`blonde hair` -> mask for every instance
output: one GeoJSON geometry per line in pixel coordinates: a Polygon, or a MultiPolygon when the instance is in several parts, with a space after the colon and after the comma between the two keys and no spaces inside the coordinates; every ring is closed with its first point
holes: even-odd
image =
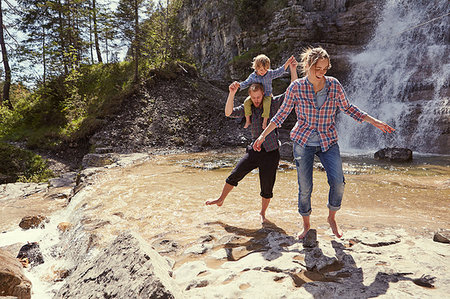
{"type": "Polygon", "coordinates": [[[328,59],[329,64],[327,69],[331,69],[331,64],[330,57],[326,50],[325,50],[321,47],[311,48],[313,47],[309,47],[304,49],[301,55],[301,64],[302,72],[305,76],[312,66],[316,64],[319,59],[328,59]]]}
{"type": "Polygon", "coordinates": [[[262,54],[259,55],[253,58],[252,67],[252,69],[256,69],[255,70],[260,67],[264,67],[265,69],[269,69],[270,67],[270,60],[266,55],[262,54]]]}
{"type": "Polygon", "coordinates": [[[264,86],[260,83],[254,83],[252,84],[251,84],[248,90],[249,96],[251,92],[261,91],[264,96],[264,86]]]}

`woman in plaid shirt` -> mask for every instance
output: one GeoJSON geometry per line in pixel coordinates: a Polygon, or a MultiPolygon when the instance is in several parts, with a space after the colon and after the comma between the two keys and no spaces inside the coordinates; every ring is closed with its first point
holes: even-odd
{"type": "Polygon", "coordinates": [[[312,179],[314,156],[317,155],[326,171],[329,186],[330,186],[328,202],[329,213],[328,221],[333,232],[339,239],[343,235],[338,230],[335,218],[336,212],[340,209],[343,195],[345,182],[343,173],[336,128],[336,113],[341,110],[359,122],[368,122],[386,133],[390,133],[395,130],[385,123],[367,114],[349,102],[342,86],[336,78],[324,75],[331,66],[329,55],[322,47],[306,49],[301,56],[302,71],[306,76],[294,81],[288,88],[284,102],[267,127],[255,142],[253,146],[258,152],[267,135],[276,128],[280,127],[294,107],[297,117],[297,121],[289,136],[293,141],[293,151],[297,169],[299,189],[298,198],[298,211],[302,216],[304,229],[299,238],[303,240],[310,228],[311,196],[313,184],[312,179]]]}

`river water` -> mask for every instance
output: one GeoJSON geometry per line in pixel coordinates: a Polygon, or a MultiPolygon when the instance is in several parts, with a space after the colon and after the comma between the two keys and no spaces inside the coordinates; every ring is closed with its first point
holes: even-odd
{"type": "MultiPolygon", "coordinates": [[[[47,262],[27,274],[33,282],[34,298],[50,297],[51,290],[59,286],[51,282],[51,270],[65,267],[63,261],[55,260],[51,252],[53,246],[61,237],[56,227],[59,222],[67,221],[95,232],[99,236],[98,245],[102,247],[124,230],[131,230],[139,233],[152,244],[159,244],[161,240],[175,240],[178,249],[166,253],[176,261],[176,268],[186,260],[181,252],[205,235],[225,236],[230,228],[243,235],[250,234],[260,228],[259,213],[261,201],[259,195],[259,179],[256,171],[249,174],[230,194],[222,207],[204,205],[205,200],[216,199],[220,194],[226,177],[244,152],[241,148],[201,153],[153,156],[146,161],[127,167],[116,167],[97,174],[93,183],[84,189],[81,195],[74,197],[67,207],[56,206],[45,229],[28,230],[10,229],[0,235],[0,246],[29,241],[39,241],[47,262]]],[[[430,235],[440,228],[447,228],[450,223],[450,156],[420,156],[411,164],[380,163],[367,156],[343,155],[346,187],[342,208],[337,219],[345,237],[345,230],[365,228],[372,231],[382,230],[387,227],[401,228],[415,234],[430,235]]],[[[301,230],[301,219],[297,211],[297,176],[294,164],[288,161],[281,161],[274,190],[274,196],[267,211],[267,217],[274,225],[289,235],[296,236],[301,230]]],[[[325,172],[314,169],[314,188],[312,196],[312,225],[323,238],[333,239],[326,220],[328,211],[326,207],[328,188],[325,172]]],[[[20,222],[17,215],[7,211],[16,209],[6,202],[0,201],[2,213],[2,225],[20,222]]],[[[29,208],[34,213],[49,213],[45,205],[33,207],[33,199],[21,204],[23,209],[29,208]]]]}

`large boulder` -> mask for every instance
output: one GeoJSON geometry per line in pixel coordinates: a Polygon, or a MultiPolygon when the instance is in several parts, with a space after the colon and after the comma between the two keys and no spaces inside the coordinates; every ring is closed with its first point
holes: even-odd
{"type": "Polygon", "coordinates": [[[61,288],[54,298],[62,298],[66,299],[71,298],[181,298],[181,293],[171,277],[171,267],[168,261],[157,253],[154,249],[139,236],[133,233],[125,232],[118,236],[112,243],[93,259],[82,262],[77,267],[65,281],[65,284],[61,288]]]}
{"type": "Polygon", "coordinates": [[[10,253],[0,248],[0,296],[14,296],[20,299],[26,299],[31,298],[31,282],[25,276],[23,272],[23,268],[21,263],[10,253]]]}
{"type": "Polygon", "coordinates": [[[23,217],[20,223],[19,222],[19,227],[26,230],[32,228],[37,228],[39,227],[44,228],[45,226],[44,222],[48,222],[49,221],[47,217],[40,215],[36,215],[34,216],[27,216],[23,217]]]}
{"type": "Polygon", "coordinates": [[[384,148],[378,151],[374,154],[374,158],[380,160],[387,160],[393,162],[407,162],[412,161],[413,157],[412,156],[412,150],[405,148],[397,148],[393,147],[395,148],[384,148]]]}

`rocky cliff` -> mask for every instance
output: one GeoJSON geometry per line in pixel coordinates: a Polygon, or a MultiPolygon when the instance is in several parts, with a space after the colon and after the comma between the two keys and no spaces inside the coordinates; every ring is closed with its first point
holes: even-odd
{"type": "Polygon", "coordinates": [[[382,5],[382,1],[365,0],[336,0],[332,1],[314,0],[300,0],[278,1],[265,0],[255,1],[219,0],[201,0],[199,1],[186,1],[180,13],[189,38],[192,42],[190,46],[190,53],[195,59],[200,67],[203,76],[212,80],[221,80],[244,79],[250,73],[250,64],[253,57],[259,53],[265,53],[271,58],[273,66],[280,65],[289,55],[294,55],[298,58],[302,48],[310,45],[315,46],[320,45],[328,50],[332,57],[333,67],[329,73],[343,79],[348,75],[348,56],[357,51],[368,41],[372,34],[377,16],[378,7],[382,5]]]}

